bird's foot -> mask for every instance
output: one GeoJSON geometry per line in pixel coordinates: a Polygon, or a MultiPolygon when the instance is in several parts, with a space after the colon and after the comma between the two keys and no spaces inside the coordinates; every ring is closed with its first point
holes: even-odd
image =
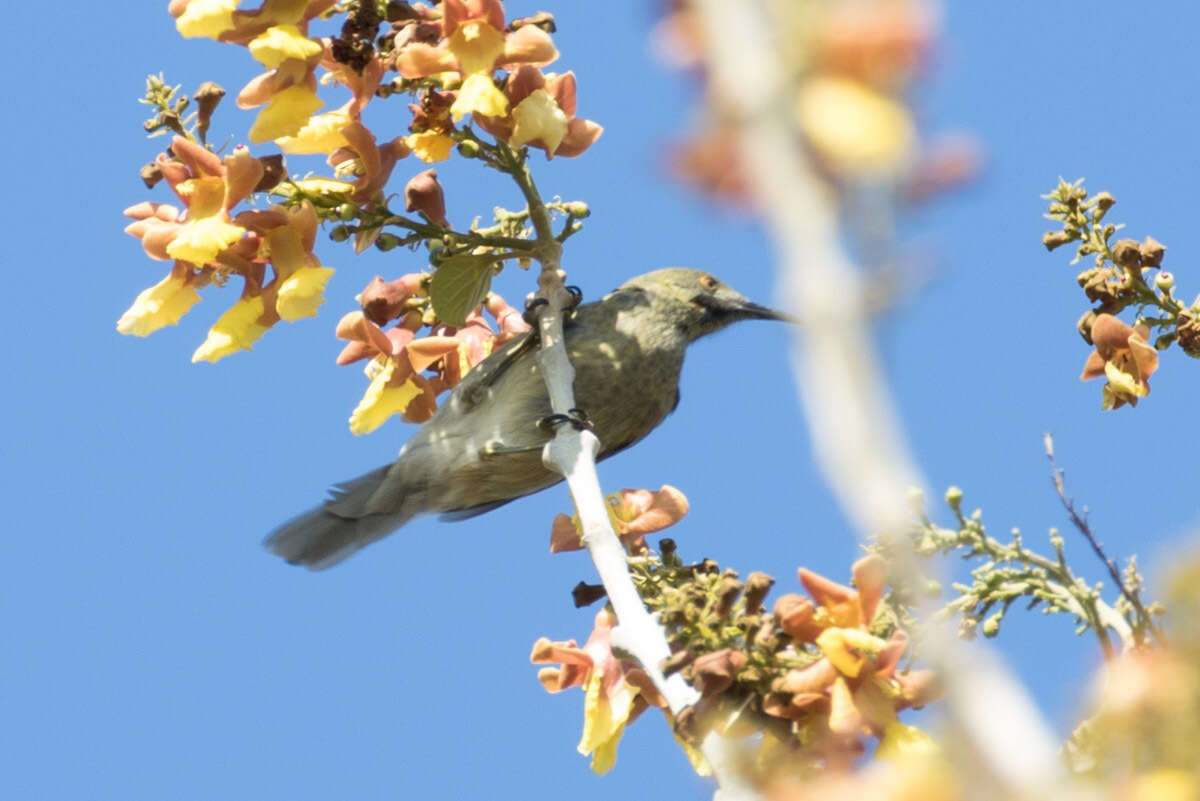
{"type": "Polygon", "coordinates": [[[593,425],[584,411],[577,408],[572,408],[565,414],[555,413],[542,418],[538,421],[538,427],[547,431],[556,430],[559,425],[568,424],[578,431],[587,430],[593,430],[593,425]]]}
{"type": "Polygon", "coordinates": [[[525,306],[525,310],[522,316],[524,321],[532,327],[537,327],[537,309],[542,306],[548,305],[549,301],[541,297],[534,297],[527,300],[525,306]]]}
{"type": "MultiPolygon", "coordinates": [[[[523,320],[532,327],[537,325],[537,310],[549,303],[547,299],[540,297],[532,297],[526,302],[523,320]]],[[[582,291],[578,286],[570,285],[563,288],[572,296],[570,300],[563,310],[569,316],[581,304],[583,295],[582,291]]]]}

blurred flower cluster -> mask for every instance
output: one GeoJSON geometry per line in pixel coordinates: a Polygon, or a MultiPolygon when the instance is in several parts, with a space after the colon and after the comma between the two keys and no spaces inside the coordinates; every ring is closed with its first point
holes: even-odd
{"type": "MultiPolygon", "coordinates": [[[[666,676],[679,671],[702,697],[671,722],[698,771],[707,769],[696,745],[711,731],[729,737],[761,736],[757,769],[765,774],[851,766],[874,741],[879,757],[937,750],[923,733],[898,721],[898,712],[936,699],[937,683],[932,672],[900,668],[909,639],[883,601],[888,578],[881,557],[865,556],[852,567],[853,588],[801,568],[798,575],[808,597],[790,593],[779,598],[769,613],[763,603],[775,580],[762,573],[752,573],[743,580],[709,560],[686,566],[678,557],[673,540],[661,540],[657,554],[644,543],[644,536],[674,523],[686,513],[686,500],[678,490],[666,486],[657,492],[627,490],[609,497],[614,517],[628,544],[630,569],[643,600],[665,626],[673,653],[661,667],[666,676]]],[[[649,705],[663,706],[658,696],[641,688],[641,677],[627,678],[636,665],[616,658],[606,649],[612,619],[603,612],[589,640],[591,665],[608,664],[600,679],[582,669],[573,641],[555,643],[542,638],[534,648],[533,661],[563,663],[541,673],[542,682],[554,692],[576,684],[586,688],[584,753],[596,751],[593,768],[606,771],[615,757],[616,739],[632,717],[649,705]],[[585,733],[603,730],[609,734],[602,742],[589,739],[585,733]]],[[[552,528],[552,550],[577,547],[576,524],[561,515],[552,528]]],[[[602,595],[583,595],[584,603],[602,595]]]]}
{"type": "Polygon", "coordinates": [[[1166,247],[1149,235],[1140,242],[1132,239],[1112,240],[1123,225],[1103,222],[1117,200],[1106,191],[1090,197],[1081,180],[1069,184],[1060,179],[1057,187],[1043,198],[1049,201],[1047,218],[1061,224],[1061,228],[1044,233],[1042,240],[1048,251],[1077,242],[1074,264],[1087,256],[1094,256],[1094,264],[1076,277],[1088,301],[1097,304],[1082,315],[1076,327],[1086,342],[1096,347],[1085,363],[1081,380],[1105,377],[1101,401],[1102,410],[1116,409],[1126,404],[1133,406],[1150,392],[1149,377],[1158,369],[1158,353],[1177,343],[1185,354],[1200,359],[1200,294],[1189,305],[1176,297],[1175,276],[1161,268],[1166,247]],[[1115,316],[1132,306],[1137,312],[1133,326],[1128,325],[1115,316]],[[1151,343],[1152,330],[1161,332],[1151,343]]]}
{"type": "Polygon", "coordinates": [[[527,327],[516,311],[490,292],[491,278],[510,259],[526,267],[535,255],[534,216],[564,216],[559,242],[576,232],[589,211],[582,202],[541,202],[525,159],[528,147],[542,150],[548,157],[581,155],[601,135],[600,125],[576,115],[578,86],[574,74],[542,72],[558,55],[550,35],[556,27],[549,13],[509,21],[499,0],[444,0],[436,5],[366,0],[266,0],[257,9],[239,10],[237,0],[172,0],[168,9],[183,37],[205,37],[244,48],[265,69],[235,94],[237,107],[259,110],[245,137],[254,145],[273,143],[280,153],[254,156],[242,145],[221,156],[207,144],[209,126],[225,90],[207,82],[190,99],[152,76],[143,102],[155,109],[145,128],[151,135],[174,133],[170,147],[141,171],[149,188],[164,180],[179,203],[142,202],[125,211],[135,221],[127,227],[153,259],[172,262],[168,276],[139,295],[117,325],[121,333],[143,336],[178,321],[200,298],[199,290],[240,277],[241,297],[219,317],[193,359],[213,361],[253,345],[275,322],[315,316],[334,269],[322,265],[313,252],[318,227],[329,222],[332,241],[350,241],[357,253],[369,247],[424,249],[431,274],[373,281],[362,294],[363,310],[340,321],[337,336],[351,341],[338,363],[368,359],[369,388],[350,420],[354,433],[371,432],[393,413],[418,422],[432,416],[438,393],[451,388],[480,360],[527,327]],[[519,211],[494,210],[496,225],[455,230],[447,217],[445,192],[435,171],[422,166],[406,178],[402,214],[389,208],[388,184],[399,163],[411,155],[423,163],[447,160],[456,146],[459,155],[511,175],[531,205],[519,211]],[[394,116],[372,130],[366,121],[370,103],[408,96],[408,113],[399,131],[394,116]],[[289,178],[285,157],[323,156],[328,169],[289,178]],[[326,84],[344,92],[343,104],[328,112],[317,89],[326,84]],[[326,36],[311,29],[339,22],[326,36]]]}
{"type": "MultiPolygon", "coordinates": [[[[782,54],[787,61],[787,87],[795,129],[830,185],[840,187],[867,180],[894,185],[904,200],[921,200],[969,178],[978,169],[978,150],[969,138],[959,134],[923,147],[906,96],[928,59],[939,28],[936,6],[931,0],[802,0],[772,5],[779,41],[789,43],[782,54]]],[[[709,193],[744,200],[748,195],[739,163],[735,133],[724,121],[720,108],[708,109],[704,131],[673,149],[674,172],[709,193]]],[[[657,47],[669,62],[705,77],[708,57],[703,31],[690,0],[671,0],[656,33],[657,47]]],[[[729,14],[743,13],[731,7],[729,14]]]]}

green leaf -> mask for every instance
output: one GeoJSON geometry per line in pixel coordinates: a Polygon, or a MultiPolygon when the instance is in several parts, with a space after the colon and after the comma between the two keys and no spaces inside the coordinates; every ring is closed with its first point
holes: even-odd
{"type": "Polygon", "coordinates": [[[495,257],[490,254],[460,254],[446,259],[438,266],[431,280],[429,291],[434,312],[440,320],[455,327],[462,326],[465,322],[466,315],[483,301],[489,291],[494,269],[495,257]]]}

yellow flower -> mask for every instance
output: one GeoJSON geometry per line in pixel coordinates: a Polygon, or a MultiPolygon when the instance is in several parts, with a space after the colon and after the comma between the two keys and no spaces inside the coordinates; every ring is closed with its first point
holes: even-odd
{"type": "Polygon", "coordinates": [[[434,130],[411,134],[405,138],[405,142],[412,151],[423,161],[431,163],[447,160],[453,143],[453,139],[434,130]]]}
{"type": "Polygon", "coordinates": [[[173,258],[190,262],[198,266],[202,266],[215,260],[218,253],[241,239],[246,230],[242,227],[226,222],[217,216],[207,216],[188,221],[179,230],[166,248],[167,254],[173,258]]]}
{"type": "Polygon", "coordinates": [[[520,147],[533,140],[541,140],[549,153],[553,154],[561,143],[566,134],[568,120],[567,116],[547,90],[541,88],[534,91],[518,104],[513,111],[514,128],[508,143],[514,147],[520,147]]]}
{"type": "Polygon", "coordinates": [[[334,272],[334,268],[322,267],[303,267],[284,280],[280,287],[276,304],[276,310],[282,319],[290,322],[306,317],[313,317],[317,315],[317,309],[324,301],[323,293],[326,283],[334,272]]]}
{"type": "Polygon", "coordinates": [[[450,110],[453,119],[456,123],[467,113],[478,113],[489,116],[502,117],[507,114],[509,105],[506,96],[495,86],[489,74],[475,73],[466,77],[450,110]]]}
{"type": "Polygon", "coordinates": [[[288,60],[306,61],[310,58],[321,53],[322,47],[320,43],[306,37],[295,24],[273,26],[250,42],[248,47],[253,57],[268,68],[274,68],[288,60]]]}
{"type": "Polygon", "coordinates": [[[193,364],[202,360],[214,362],[241,349],[249,350],[269,327],[257,323],[265,308],[263,299],[259,294],[241,298],[216,321],[203,344],[194,352],[192,359],[193,364]]]}
{"type": "Polygon", "coordinates": [[[207,37],[215,39],[221,34],[235,28],[232,15],[238,4],[238,0],[191,0],[183,12],[176,20],[177,31],[185,38],[207,37]]]}
{"type": "Polygon", "coordinates": [[[448,47],[457,60],[463,75],[486,74],[489,78],[496,60],[505,52],[505,35],[483,20],[472,20],[459,25],[449,39],[448,47]]]}
{"type": "Polygon", "coordinates": [[[609,771],[615,763],[617,747],[632,708],[636,691],[622,680],[619,687],[610,696],[604,689],[604,671],[600,665],[596,665],[591,672],[586,685],[584,730],[577,750],[582,754],[593,754],[590,768],[599,775],[609,771]]]}
{"type": "Polygon", "coordinates": [[[353,184],[343,181],[322,177],[313,177],[293,182],[297,187],[309,194],[320,195],[333,198],[347,196],[353,193],[355,189],[353,184]]]}
{"type": "Polygon", "coordinates": [[[339,110],[319,115],[312,116],[296,135],[277,139],[276,143],[285,153],[304,154],[331,153],[338,148],[348,146],[348,142],[341,130],[351,123],[350,116],[344,111],[339,110]]]}
{"type": "Polygon", "coordinates": [[[378,362],[372,362],[367,369],[367,374],[372,377],[372,381],[362,399],[351,415],[349,421],[351,432],[356,435],[368,434],[375,430],[394,414],[401,413],[406,409],[411,401],[423,393],[421,388],[410,378],[398,387],[387,387],[397,363],[389,358],[380,370],[378,362]]]}
{"type": "Polygon", "coordinates": [[[840,673],[851,678],[857,678],[868,658],[873,659],[888,644],[883,640],[860,629],[829,627],[822,631],[816,639],[816,643],[823,653],[840,673]]]}
{"type": "Polygon", "coordinates": [[[1188,801],[1197,797],[1197,790],[1200,789],[1195,774],[1178,769],[1158,768],[1142,775],[1133,780],[1127,794],[1122,797],[1131,801],[1188,801]]]}
{"type": "Polygon", "coordinates": [[[190,308],[201,299],[195,288],[173,272],[157,284],[142,291],[116,324],[118,332],[126,335],[145,336],[167,325],[175,325],[190,308]]]}
{"type": "Polygon", "coordinates": [[[275,94],[264,109],[260,111],[248,134],[250,140],[257,144],[298,134],[309,121],[313,113],[324,104],[311,89],[302,85],[294,85],[275,94]]]}
{"type": "Polygon", "coordinates": [[[899,101],[850,79],[835,77],[819,77],[808,80],[803,86],[797,99],[796,112],[800,128],[816,151],[838,170],[856,174],[893,171],[904,166],[915,149],[916,134],[909,112],[899,101]]]}
{"type": "Polygon", "coordinates": [[[932,739],[918,728],[893,721],[886,726],[875,755],[877,759],[896,764],[906,761],[914,757],[935,757],[941,755],[941,750],[932,739]]]}

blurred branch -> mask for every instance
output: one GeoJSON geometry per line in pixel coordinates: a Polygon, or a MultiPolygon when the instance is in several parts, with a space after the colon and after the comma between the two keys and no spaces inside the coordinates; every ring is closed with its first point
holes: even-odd
{"type": "MultiPolygon", "coordinates": [[[[818,462],[843,509],[864,537],[875,534],[901,541],[910,516],[907,501],[908,489],[924,483],[905,443],[869,334],[861,279],[840,246],[838,224],[832,203],[798,143],[793,116],[791,62],[780,49],[789,44],[770,34],[785,30],[773,16],[771,2],[730,4],[715,0],[697,0],[719,112],[730,117],[740,132],[740,154],[754,197],[774,240],[782,266],[783,283],[792,309],[808,324],[797,332],[796,376],[818,462]]],[[[929,652],[946,676],[950,713],[976,757],[998,781],[995,793],[1037,798],[1061,777],[1054,739],[1025,692],[997,660],[959,642],[947,631],[930,631],[929,652]]],[[[892,569],[900,580],[917,575],[910,547],[901,546],[892,569]]]]}

